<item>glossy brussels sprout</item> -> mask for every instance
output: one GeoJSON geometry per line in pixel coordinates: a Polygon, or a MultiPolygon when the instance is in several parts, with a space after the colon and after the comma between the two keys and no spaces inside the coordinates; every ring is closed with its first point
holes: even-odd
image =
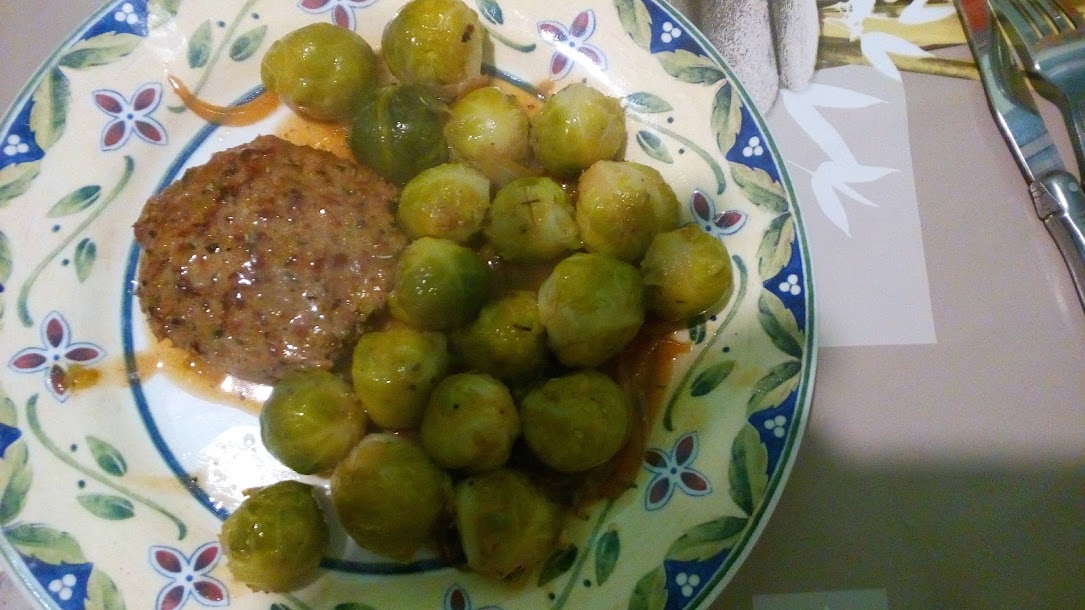
{"type": "Polygon", "coordinates": [[[585,370],[549,380],[526,394],[522,400],[521,411],[523,434],[526,444],[543,463],[561,472],[580,472],[601,465],[614,456],[625,443],[629,428],[630,406],[628,397],[617,383],[608,376],[597,371],[585,370]]]}
{"type": "Polygon", "coordinates": [[[548,344],[562,364],[574,367],[593,367],[601,364],[619,352],[635,337],[645,319],[645,306],[642,281],[639,271],[629,264],[604,254],[577,253],[559,262],[540,288],[538,294],[539,313],[548,337],[548,344]]]}
{"type": "Polygon", "coordinates": [[[618,100],[607,96],[588,85],[577,83],[563,89],[547,99],[531,122],[531,144],[538,161],[551,173],[566,177],[573,177],[597,161],[618,158],[623,151],[626,141],[625,119],[624,112],[618,100]]]}
{"type": "Polygon", "coordinates": [[[314,23],[288,33],[270,46],[261,63],[261,79],[265,87],[301,115],[320,120],[348,120],[361,98],[376,87],[376,56],[369,44],[358,34],[330,23],[314,23]]]}
{"type": "Polygon", "coordinates": [[[706,312],[726,299],[733,292],[733,273],[729,252],[721,241],[693,223],[675,230],[658,234],[652,241],[641,263],[641,268],[649,310],[661,318],[673,321],[686,320],[706,312]]]}
{"type": "Polygon", "coordinates": [[[329,533],[323,514],[310,486],[297,481],[284,481],[259,489],[246,491],[247,499],[223,522],[219,538],[227,560],[227,566],[234,577],[255,591],[284,592],[300,586],[314,574],[328,545],[329,533]]]}
{"type": "Polygon", "coordinates": [[[397,219],[410,238],[431,237],[448,239],[464,244],[481,230],[490,204],[490,182],[484,175],[465,165],[458,163],[447,163],[424,170],[408,182],[401,193],[397,210],[397,219]]]}
{"type": "Polygon", "coordinates": [[[496,87],[477,88],[466,94],[452,105],[445,133],[454,157],[462,160],[477,168],[497,184],[504,184],[513,179],[527,175],[530,171],[527,167],[531,153],[529,137],[530,121],[526,112],[516,98],[496,87]]]}
{"type": "Polygon", "coordinates": [[[576,206],[576,219],[582,240],[589,251],[606,253],[630,262],[636,262],[641,258],[656,234],[678,228],[680,221],[681,207],[674,192],[657,170],[648,166],[629,161],[599,161],[583,173],[579,182],[576,206]]]}
{"type": "Polygon", "coordinates": [[[548,557],[556,544],[562,525],[562,514],[558,506],[552,501],[523,473],[507,469],[500,469],[470,477],[458,483],[455,489],[456,524],[469,569],[492,579],[513,579],[528,573],[548,557]]]}
{"type": "Polygon", "coordinates": [[[448,149],[443,130],[447,115],[447,107],[424,86],[396,84],[383,87],[363,97],[359,102],[352,121],[348,142],[352,153],[359,162],[370,167],[387,180],[402,186],[423,170],[448,161],[448,149]]]}
{"type": "Polygon", "coordinates": [[[387,329],[365,333],[359,339],[352,355],[351,372],[355,394],[374,424],[386,430],[396,430],[416,427],[421,420],[430,392],[449,371],[451,360],[445,336],[441,333],[420,331],[406,326],[394,326],[387,329]]]}
{"type": "Polygon", "coordinates": [[[417,550],[432,540],[446,511],[451,495],[451,483],[448,475],[430,460],[418,444],[402,436],[383,433],[368,434],[335,469],[330,480],[331,498],[337,514],[349,536],[363,548],[397,560],[408,560],[417,550]]]}
{"type": "Polygon", "coordinates": [[[487,287],[487,267],[474,251],[450,240],[424,237],[411,243],[401,255],[389,300],[390,311],[396,319],[416,327],[434,330],[450,330],[464,325],[476,315],[485,300],[487,287]]]}
{"type": "Polygon", "coordinates": [[[548,177],[525,177],[510,182],[498,191],[491,205],[490,216],[485,229],[486,236],[500,256],[508,260],[519,262],[542,262],[554,260],[581,246],[575,218],[575,211],[571,198],[556,181],[548,177]]]}
{"type": "Polygon", "coordinates": [[[459,359],[470,369],[490,374],[510,383],[519,383],[528,381],[542,373],[548,362],[548,350],[545,332],[538,310],[538,303],[535,293],[527,291],[514,291],[484,306],[474,321],[455,337],[455,345],[459,359]]]}
{"type": "Polygon", "coordinates": [[[480,76],[484,31],[476,13],[460,0],[410,0],[387,25],[383,33],[381,51],[391,73],[402,82],[423,84],[430,86],[453,86],[473,78],[480,76]]]}
{"type": "Polygon", "coordinates": [[[360,439],[364,431],[365,418],[349,384],[328,371],[314,369],[291,373],[276,382],[270,396],[263,406],[259,418],[262,441],[269,452],[286,466],[301,474],[314,474],[333,468],[360,439]]]}
{"type": "Polygon", "coordinates": [[[448,469],[476,472],[493,469],[504,465],[509,457],[513,443],[520,433],[520,422],[517,408],[508,388],[494,377],[480,373],[460,373],[448,377],[441,381],[432,393],[421,424],[420,437],[423,448],[438,465],[448,469]]]}

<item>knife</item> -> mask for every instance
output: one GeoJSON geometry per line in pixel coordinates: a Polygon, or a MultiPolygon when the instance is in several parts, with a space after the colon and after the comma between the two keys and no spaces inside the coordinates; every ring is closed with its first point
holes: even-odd
{"type": "Polygon", "coordinates": [[[977,66],[992,115],[1027,183],[1036,213],[1047,228],[1060,251],[1071,275],[1081,305],[1085,309],[1085,194],[1078,179],[1068,172],[1039,112],[1021,71],[1016,66],[1007,41],[997,27],[987,0],[954,0],[967,39],[977,66]]]}

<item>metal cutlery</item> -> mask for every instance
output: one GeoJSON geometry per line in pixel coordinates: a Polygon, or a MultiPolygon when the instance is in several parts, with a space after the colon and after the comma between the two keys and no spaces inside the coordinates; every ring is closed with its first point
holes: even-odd
{"type": "Polygon", "coordinates": [[[979,71],[992,114],[1027,183],[1037,215],[1044,223],[1060,250],[1072,277],[1081,305],[1085,308],[1085,196],[1078,178],[1067,171],[1033,99],[1023,74],[1016,66],[1008,42],[998,28],[987,0],[954,0],[979,71]]]}
{"type": "Polygon", "coordinates": [[[1027,71],[1034,76],[1033,83],[1039,93],[1054,103],[1064,115],[1080,173],[1085,173],[1085,19],[1065,0],[991,0],[991,7],[1004,25],[1010,40],[1027,71]]]}

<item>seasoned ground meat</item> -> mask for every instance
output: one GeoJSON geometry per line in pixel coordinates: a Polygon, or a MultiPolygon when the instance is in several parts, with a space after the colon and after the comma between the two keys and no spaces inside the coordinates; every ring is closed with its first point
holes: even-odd
{"type": "Polygon", "coordinates": [[[143,250],[139,268],[137,293],[154,335],[190,352],[199,361],[225,373],[256,382],[270,383],[288,371],[304,367],[328,368],[349,350],[363,320],[385,303],[397,256],[408,241],[395,225],[392,207],[399,191],[369,170],[324,151],[295,145],[273,136],[262,136],[247,144],[215,154],[207,164],[192,169],[148,201],[135,226],[135,238],[143,250]]]}

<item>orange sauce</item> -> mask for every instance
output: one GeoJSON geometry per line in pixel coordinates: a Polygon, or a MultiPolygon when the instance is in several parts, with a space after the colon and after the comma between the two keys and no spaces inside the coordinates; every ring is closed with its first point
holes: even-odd
{"type": "Polygon", "coordinates": [[[180,79],[167,73],[166,78],[175,94],[179,97],[185,106],[198,116],[210,122],[220,125],[232,126],[251,125],[267,117],[277,108],[279,103],[277,97],[268,91],[263,92],[247,102],[236,106],[220,106],[211,104],[195,96],[180,79]]]}
{"type": "Polygon", "coordinates": [[[135,354],[135,371],[130,373],[124,359],[117,357],[106,359],[92,367],[75,365],[68,368],[61,383],[69,392],[76,393],[95,388],[124,388],[133,382],[145,382],[159,374],[164,374],[174,383],[182,387],[187,394],[210,401],[257,413],[270,390],[268,386],[238,379],[228,374],[216,371],[195,359],[182,349],[174,347],[167,339],[151,346],[148,350],[135,354]]]}
{"type": "Polygon", "coordinates": [[[344,124],[316,121],[304,118],[292,112],[278,127],[276,135],[296,145],[307,146],[330,152],[341,158],[353,161],[354,157],[348,145],[348,126],[344,124]]]}

